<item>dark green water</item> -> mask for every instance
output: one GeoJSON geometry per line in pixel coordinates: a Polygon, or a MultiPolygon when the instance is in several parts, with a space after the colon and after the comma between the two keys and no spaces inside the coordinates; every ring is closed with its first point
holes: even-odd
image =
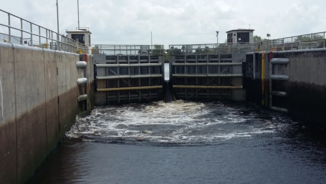
{"type": "Polygon", "coordinates": [[[132,104],[123,106],[96,108],[89,117],[79,119],[67,134],[68,139],[53,153],[41,170],[35,177],[32,183],[186,183],[326,183],[326,148],[321,140],[314,137],[311,131],[301,121],[293,120],[285,115],[264,110],[250,104],[199,103],[179,101],[172,103],[157,102],[150,104],[132,104]]]}

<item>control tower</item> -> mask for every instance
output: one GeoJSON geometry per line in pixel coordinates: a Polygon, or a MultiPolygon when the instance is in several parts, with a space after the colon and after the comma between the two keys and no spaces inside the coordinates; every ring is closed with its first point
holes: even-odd
{"type": "Polygon", "coordinates": [[[236,29],[225,32],[227,33],[227,43],[229,44],[240,43],[254,43],[253,36],[254,29],[236,29]]]}
{"type": "Polygon", "coordinates": [[[90,32],[88,27],[79,27],[81,28],[76,28],[76,30],[68,30],[66,31],[67,35],[67,37],[75,40],[80,42],[81,43],[85,46],[88,47],[88,53],[92,53],[90,52],[91,48],[91,35],[92,33],[90,32]]]}

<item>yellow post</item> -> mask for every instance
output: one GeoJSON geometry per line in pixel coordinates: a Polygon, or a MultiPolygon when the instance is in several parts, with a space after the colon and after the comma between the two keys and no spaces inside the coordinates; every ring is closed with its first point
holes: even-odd
{"type": "Polygon", "coordinates": [[[78,51],[78,54],[82,54],[82,50],[80,48],[78,51]]]}
{"type": "Polygon", "coordinates": [[[47,43],[45,43],[44,45],[44,49],[45,47],[47,49],[49,44],[47,43]]]}
{"type": "Polygon", "coordinates": [[[262,104],[264,107],[264,97],[265,99],[264,95],[264,91],[265,85],[264,87],[265,72],[265,52],[262,52],[262,68],[261,72],[262,76],[261,75],[262,81],[262,104]]]}

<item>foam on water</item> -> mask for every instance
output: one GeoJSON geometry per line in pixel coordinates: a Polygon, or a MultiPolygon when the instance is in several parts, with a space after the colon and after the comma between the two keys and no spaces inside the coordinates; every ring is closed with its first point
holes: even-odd
{"type": "Polygon", "coordinates": [[[188,144],[208,143],[213,143],[235,138],[249,138],[258,134],[274,133],[279,126],[274,125],[269,117],[262,116],[253,112],[243,114],[243,108],[228,106],[221,103],[203,103],[187,102],[179,100],[171,103],[158,102],[154,102],[150,104],[132,104],[121,106],[98,107],[92,111],[90,115],[84,118],[77,118],[75,123],[71,129],[65,134],[71,138],[79,138],[86,141],[95,141],[120,143],[127,142],[144,142],[188,144]]]}

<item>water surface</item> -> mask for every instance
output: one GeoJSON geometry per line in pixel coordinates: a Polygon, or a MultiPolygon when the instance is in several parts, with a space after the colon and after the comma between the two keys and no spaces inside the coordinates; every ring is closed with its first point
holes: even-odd
{"type": "Polygon", "coordinates": [[[84,118],[78,118],[76,124],[65,134],[68,138],[55,152],[34,179],[32,183],[326,183],[326,151],[323,142],[313,138],[302,122],[291,119],[285,115],[265,110],[248,103],[241,104],[219,103],[212,102],[208,103],[178,101],[170,103],[156,102],[148,104],[132,104],[120,106],[99,107],[92,111],[91,115],[84,118]]]}

